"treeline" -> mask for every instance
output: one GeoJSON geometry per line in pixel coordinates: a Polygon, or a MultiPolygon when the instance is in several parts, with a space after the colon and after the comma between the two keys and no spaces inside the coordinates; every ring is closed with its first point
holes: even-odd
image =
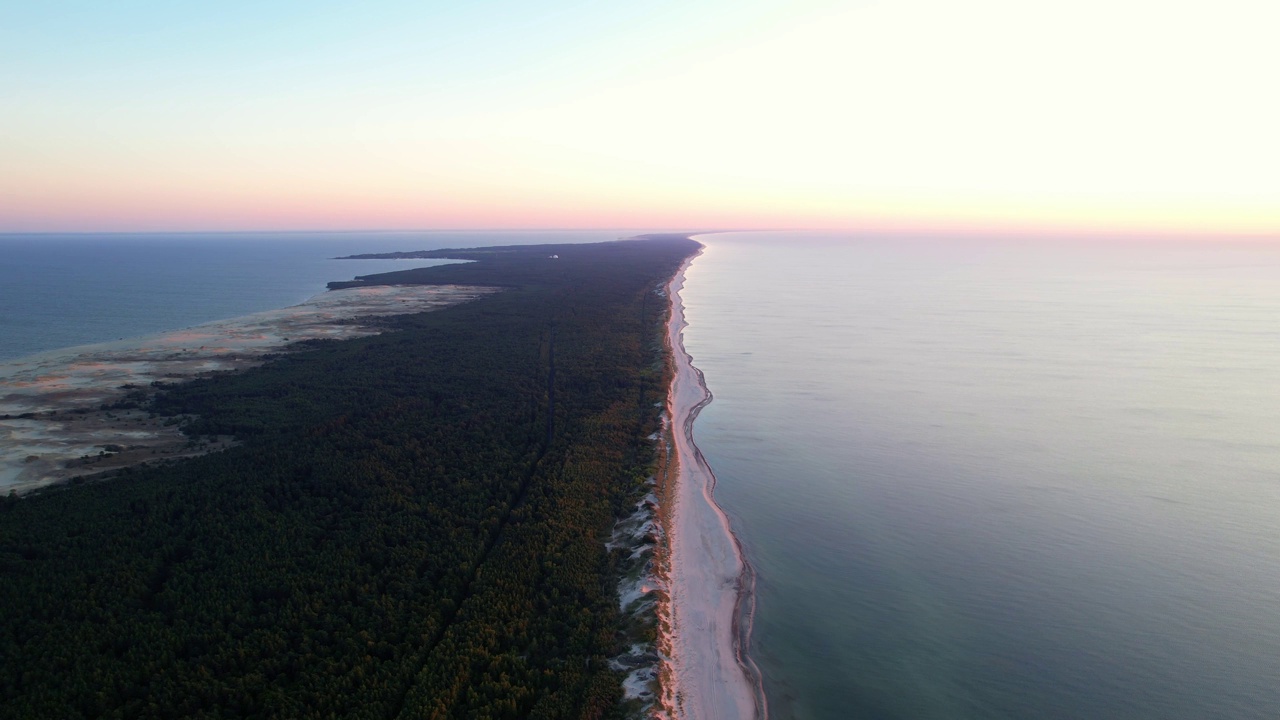
{"type": "Polygon", "coordinates": [[[188,432],[238,435],[245,444],[219,453],[5,502],[0,515],[0,718],[599,718],[619,715],[620,679],[606,664],[622,647],[612,558],[602,547],[612,522],[643,489],[666,386],[660,344],[666,302],[656,291],[697,246],[686,238],[664,237],[616,243],[450,251],[449,256],[478,261],[365,278],[364,283],[467,283],[505,286],[506,291],[442,311],[400,317],[393,332],[352,341],[317,343],[248,372],[173,386],[153,400],[157,413],[198,415],[188,432]]]}

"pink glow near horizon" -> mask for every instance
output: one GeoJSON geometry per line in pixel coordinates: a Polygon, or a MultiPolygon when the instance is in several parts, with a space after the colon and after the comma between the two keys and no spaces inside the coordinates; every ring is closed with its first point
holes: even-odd
{"type": "Polygon", "coordinates": [[[1033,218],[931,217],[929,212],[895,217],[869,213],[861,216],[831,217],[802,216],[784,211],[715,209],[677,211],[607,207],[498,207],[460,206],[434,212],[400,204],[370,202],[314,204],[291,199],[272,205],[263,197],[246,207],[229,204],[215,208],[193,202],[155,208],[89,201],[75,204],[73,211],[38,213],[22,216],[0,210],[0,232],[131,232],[353,230],[484,230],[654,228],[694,232],[716,230],[785,230],[899,233],[1015,235],[1043,235],[1208,236],[1280,241],[1280,230],[1265,222],[1203,219],[1192,221],[1149,219],[1112,220],[1086,215],[1077,218],[1033,218]]]}
{"type": "Polygon", "coordinates": [[[36,212],[24,216],[0,210],[0,232],[147,232],[337,230],[429,230],[433,229],[472,230],[648,228],[690,231],[717,230],[822,230],[854,232],[1012,235],[1178,235],[1280,240],[1280,230],[1265,222],[1140,219],[1112,220],[1086,215],[1077,218],[1034,218],[930,217],[929,212],[896,217],[870,213],[843,217],[806,217],[780,210],[689,209],[684,211],[609,207],[502,207],[460,206],[433,212],[406,204],[365,201],[343,204],[286,200],[275,205],[260,197],[246,207],[228,203],[216,208],[194,202],[167,204],[157,209],[145,203],[76,202],[67,212],[36,212]]]}
{"type": "MultiPolygon", "coordinates": [[[[750,12],[726,2],[687,11],[689,24],[601,20],[521,55],[511,41],[531,38],[525,26],[495,27],[494,45],[429,53],[420,38],[449,20],[424,7],[405,8],[346,48],[306,36],[278,38],[236,54],[237,25],[221,43],[193,43],[190,58],[167,47],[122,47],[108,25],[132,23],[126,13],[105,13],[80,29],[103,47],[67,48],[33,31],[11,99],[0,122],[0,232],[256,230],[626,228],[835,228],[876,231],[1280,235],[1279,99],[1266,91],[1280,55],[1270,31],[1280,20],[1273,2],[1241,0],[1173,7],[1153,0],[1087,0],[1052,8],[1000,0],[788,4],[768,0],[750,12]],[[191,82],[168,66],[189,67],[191,82]]],[[[339,35],[351,16],[329,17],[339,35]]],[[[209,23],[192,19],[193,42],[209,23]]]]}

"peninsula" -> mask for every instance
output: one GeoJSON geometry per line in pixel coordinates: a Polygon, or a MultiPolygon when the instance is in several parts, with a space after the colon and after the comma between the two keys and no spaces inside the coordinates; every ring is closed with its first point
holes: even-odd
{"type": "Polygon", "coordinates": [[[159,387],[141,410],[174,421],[189,438],[230,437],[236,441],[202,456],[122,469],[109,481],[55,486],[23,498],[9,497],[0,510],[0,717],[255,717],[274,718],[615,717],[650,713],[646,688],[622,682],[657,632],[653,622],[624,614],[617,591],[621,570],[644,549],[613,543],[617,528],[654,494],[670,370],[663,344],[669,315],[665,286],[698,245],[682,235],[622,242],[441,251],[439,256],[475,261],[366,277],[336,287],[437,286],[503,288],[449,307],[381,318],[377,335],[294,345],[266,363],[159,387]]]}

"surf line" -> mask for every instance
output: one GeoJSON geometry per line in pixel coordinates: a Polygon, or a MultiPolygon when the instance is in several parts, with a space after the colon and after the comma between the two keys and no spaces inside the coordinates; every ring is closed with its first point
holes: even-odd
{"type": "Polygon", "coordinates": [[[713,499],[716,477],[700,448],[693,442],[693,427],[698,414],[715,399],[707,387],[704,373],[692,363],[692,357],[684,347],[683,329],[687,326],[681,293],[688,267],[703,254],[704,247],[687,259],[666,287],[670,306],[667,336],[674,372],[668,396],[668,412],[682,436],[671,438],[678,470],[667,537],[671,544],[669,636],[663,645],[670,649],[669,670],[663,677],[676,686],[662,689],[665,716],[690,720],[737,717],[767,720],[768,714],[761,673],[748,652],[754,615],[756,574],[723,509],[713,499]],[[713,525],[724,533],[716,538],[713,525]],[[725,588],[732,589],[732,598],[725,595],[725,588]]]}

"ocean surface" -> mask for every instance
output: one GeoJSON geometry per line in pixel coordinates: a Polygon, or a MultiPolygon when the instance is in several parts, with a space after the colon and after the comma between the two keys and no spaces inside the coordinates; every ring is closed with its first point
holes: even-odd
{"type": "MultiPolygon", "coordinates": [[[[698,419],[694,434],[719,478],[717,493],[760,576],[752,650],[764,673],[773,718],[889,719],[977,718],[1280,718],[1280,245],[1117,241],[1021,241],[754,233],[701,236],[708,248],[687,273],[685,342],[716,398],[698,419]]],[[[0,236],[0,359],[172,329],[297,303],[323,290],[327,281],[427,264],[431,261],[335,261],[329,257],[364,252],[616,239],[634,231],[525,233],[354,233],[0,236]]]]}
{"type": "Polygon", "coordinates": [[[65,347],[144,335],[294,305],[326,290],[326,282],[348,280],[355,276],[442,264],[436,260],[335,260],[331,258],[352,254],[522,244],[597,242],[636,235],[636,231],[558,231],[516,232],[472,231],[450,232],[47,234],[0,234],[0,361],[65,347]]]}
{"type": "Polygon", "coordinates": [[[716,398],[695,424],[695,438],[718,476],[717,499],[729,514],[759,578],[752,652],[764,674],[773,718],[885,719],[1002,718],[1265,719],[1280,717],[1280,244],[1125,240],[1004,240],[744,233],[699,236],[709,247],[686,274],[686,345],[716,398]]]}

